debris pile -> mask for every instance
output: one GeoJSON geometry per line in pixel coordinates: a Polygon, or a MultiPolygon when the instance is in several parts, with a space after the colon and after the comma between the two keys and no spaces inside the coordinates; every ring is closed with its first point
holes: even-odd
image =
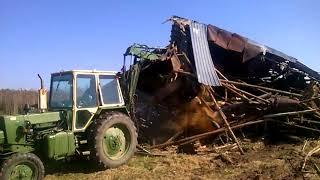
{"type": "Polygon", "coordinates": [[[135,118],[139,130],[140,142],[151,144],[153,148],[157,147],[161,148],[170,145],[182,145],[191,143],[199,140],[204,142],[207,138],[219,137],[219,134],[227,134],[238,145],[239,151],[243,152],[241,145],[233,131],[255,124],[262,124],[262,127],[269,126],[281,126],[297,133],[302,129],[305,136],[317,135],[320,131],[319,127],[320,121],[320,101],[319,88],[320,74],[304,65],[296,59],[267,46],[259,44],[238,34],[232,33],[214,26],[174,16],[168,20],[172,23],[171,40],[169,45],[164,48],[150,48],[144,45],[135,44],[128,48],[124,56],[124,64],[121,82],[132,114],[135,118]]]}

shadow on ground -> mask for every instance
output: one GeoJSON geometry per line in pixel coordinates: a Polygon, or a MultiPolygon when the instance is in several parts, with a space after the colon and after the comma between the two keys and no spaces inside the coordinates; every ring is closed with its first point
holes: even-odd
{"type": "Polygon", "coordinates": [[[71,159],[73,160],[58,161],[48,162],[45,164],[46,168],[46,175],[50,175],[55,174],[55,175],[59,174],[63,174],[78,173],[89,174],[99,172],[105,170],[102,168],[97,166],[97,164],[91,161],[84,159],[71,159]]]}

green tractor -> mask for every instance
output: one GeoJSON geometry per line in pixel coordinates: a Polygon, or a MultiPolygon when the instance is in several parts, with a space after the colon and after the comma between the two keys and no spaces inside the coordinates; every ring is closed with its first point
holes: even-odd
{"type": "Polygon", "coordinates": [[[125,102],[119,80],[116,72],[100,71],[95,71],[75,70],[56,73],[52,74],[51,78],[50,97],[47,99],[47,92],[43,86],[43,82],[40,76],[41,82],[41,88],[39,91],[39,113],[28,113],[27,107],[25,115],[9,116],[0,116],[0,154],[2,162],[2,167],[0,173],[1,179],[42,179],[44,176],[44,166],[42,161],[51,160],[59,160],[68,158],[74,156],[85,156],[97,162],[97,164],[107,168],[115,168],[127,162],[133,155],[135,151],[137,143],[137,134],[135,126],[130,117],[129,109],[125,102]]]}

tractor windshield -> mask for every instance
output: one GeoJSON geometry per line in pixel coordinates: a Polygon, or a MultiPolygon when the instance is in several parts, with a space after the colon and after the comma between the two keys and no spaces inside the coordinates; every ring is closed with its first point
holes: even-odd
{"type": "Polygon", "coordinates": [[[71,108],[72,106],[72,101],[73,89],[72,85],[73,83],[73,76],[70,74],[65,74],[63,75],[53,75],[52,78],[51,82],[50,101],[50,107],[53,108],[71,108]]]}

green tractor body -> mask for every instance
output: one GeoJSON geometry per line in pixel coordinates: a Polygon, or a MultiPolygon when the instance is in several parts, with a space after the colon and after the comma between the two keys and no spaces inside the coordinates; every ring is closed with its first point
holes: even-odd
{"type": "Polygon", "coordinates": [[[42,87],[39,91],[39,106],[42,113],[29,114],[13,116],[0,116],[0,156],[3,162],[0,177],[2,179],[41,179],[44,175],[42,160],[58,160],[77,155],[84,156],[88,156],[99,164],[111,168],[117,167],[125,163],[133,156],[137,142],[137,136],[135,126],[129,117],[129,113],[125,104],[118,78],[115,72],[75,70],[71,71],[61,72],[52,74],[51,81],[48,112],[45,110],[46,102],[46,90],[42,87]]]}

